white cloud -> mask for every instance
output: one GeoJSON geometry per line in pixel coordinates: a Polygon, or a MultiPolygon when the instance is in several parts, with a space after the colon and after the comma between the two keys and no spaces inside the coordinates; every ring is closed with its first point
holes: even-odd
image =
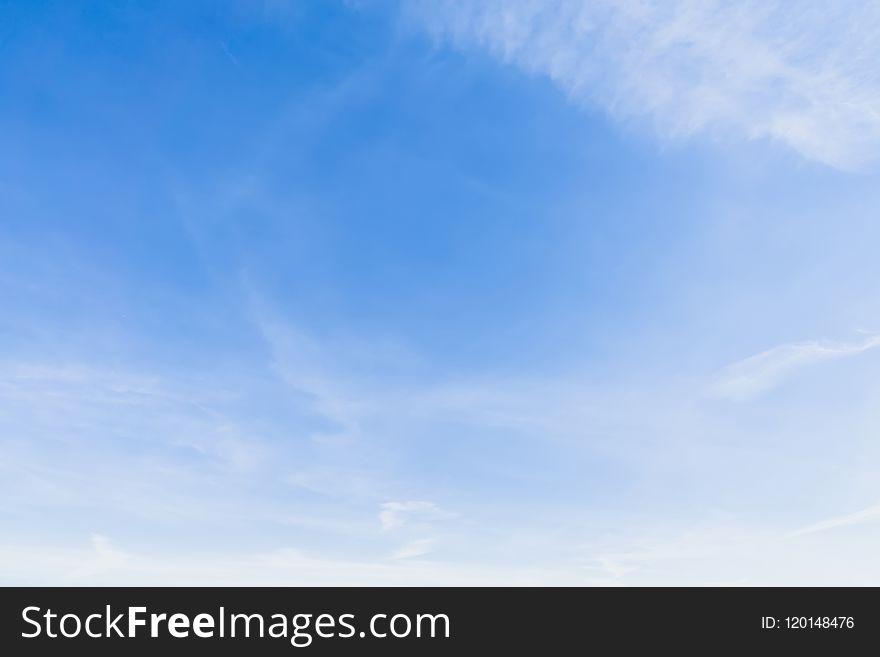
{"type": "Polygon", "coordinates": [[[437,35],[464,47],[479,46],[530,72],[548,76],[578,102],[601,106],[617,118],[648,120],[664,138],[678,138],[706,132],[738,134],[747,138],[768,138],[782,142],[809,159],[844,169],[860,168],[880,156],[880,39],[880,4],[837,0],[794,3],[763,0],[728,2],[708,0],[500,0],[423,0],[404,4],[405,11],[437,35]]]}
{"type": "Polygon", "coordinates": [[[316,337],[295,324],[281,318],[267,301],[250,287],[249,292],[249,316],[269,350],[274,371],[289,388],[311,399],[313,410],[333,424],[333,431],[316,433],[312,437],[315,442],[344,444],[361,436],[365,419],[373,413],[383,413],[388,401],[385,396],[398,370],[406,368],[414,356],[400,344],[380,339],[360,339],[348,337],[316,337]]]}
{"type": "Polygon", "coordinates": [[[433,516],[438,515],[442,513],[434,503],[423,501],[417,501],[393,502],[382,503],[379,518],[383,530],[386,531],[400,527],[406,522],[407,517],[415,514],[433,516]]]}
{"type": "Polygon", "coordinates": [[[618,579],[638,569],[638,567],[633,565],[625,565],[610,557],[604,556],[598,556],[595,561],[613,578],[618,579]]]}
{"type": "Polygon", "coordinates": [[[95,558],[94,551],[76,547],[0,543],[0,584],[61,585],[195,586],[200,585],[223,586],[408,586],[495,585],[522,586],[590,584],[589,573],[575,572],[554,566],[489,563],[454,563],[409,558],[415,554],[401,554],[399,558],[370,561],[315,557],[296,549],[282,548],[262,552],[194,553],[177,550],[173,554],[132,551],[125,551],[125,561],[117,567],[82,571],[82,564],[95,558]]]}
{"type": "Polygon", "coordinates": [[[829,518],[809,525],[795,531],[789,535],[793,537],[827,531],[838,528],[880,522],[880,503],[863,509],[858,511],[829,518]]]}
{"type": "MultiPolygon", "coordinates": [[[[847,583],[856,580],[856,563],[820,569],[804,581],[786,559],[791,548],[783,529],[767,533],[760,528],[788,526],[792,508],[771,501],[757,518],[739,518],[759,528],[677,535],[650,530],[644,517],[624,510],[619,518],[565,499],[571,477],[521,459],[503,475],[515,478],[534,509],[511,517],[518,500],[508,496],[499,504],[491,486],[456,491],[413,471],[388,466],[385,456],[438,419],[455,421],[465,431],[483,427],[520,432],[557,459],[577,459],[587,467],[624,463],[631,470],[632,489],[678,509],[681,517],[663,518],[680,527],[696,521],[706,506],[726,499],[744,481],[752,494],[765,486],[764,466],[785,451],[786,485],[799,485],[787,453],[793,439],[827,441],[819,422],[769,445],[761,433],[741,441],[722,424],[711,440],[705,439],[715,405],[703,406],[702,389],[668,382],[601,386],[584,379],[495,377],[442,380],[424,372],[403,381],[387,374],[383,354],[359,369],[362,349],[344,350],[293,329],[291,340],[279,322],[270,354],[285,383],[240,377],[236,389],[214,376],[205,387],[187,385],[182,373],[150,376],[81,368],[9,367],[0,379],[0,408],[5,437],[18,436],[0,456],[3,508],[56,513],[121,511],[166,536],[156,555],[98,540],[89,549],[0,545],[0,579],[12,583],[135,583],[446,584],[634,584],[734,582],[779,583],[847,583]],[[293,399],[289,388],[309,391],[320,410],[346,409],[341,416],[362,433],[352,444],[322,444],[299,451],[288,414],[257,424],[249,408],[235,401],[271,391],[281,400],[293,399]],[[279,535],[278,528],[297,527],[297,551],[256,541],[226,548],[175,545],[173,527],[202,522],[208,531],[221,519],[224,527],[265,527],[258,537],[279,535]],[[229,427],[237,429],[244,444],[262,445],[267,456],[255,467],[237,463],[222,447],[229,427]],[[149,449],[163,450],[147,462],[128,454],[129,441],[113,440],[116,435],[150,437],[149,449]],[[334,557],[316,558],[307,551],[333,535],[340,550],[334,557]],[[219,462],[162,448],[185,443],[199,445],[219,462]],[[59,457],[48,437],[64,426],[71,449],[59,457]],[[274,480],[295,485],[280,496],[264,492],[274,480]],[[771,556],[765,562],[737,556],[762,551],[771,556]],[[668,482],[685,481],[687,498],[675,497],[682,491],[668,482]],[[542,483],[557,477],[546,495],[542,483]]],[[[861,352],[878,344],[878,336],[854,344],[806,343],[778,348],[725,371],[747,375],[749,395],[777,383],[804,363],[861,352]]],[[[811,547],[798,563],[805,573],[843,540],[836,532],[806,532],[799,540],[811,547]]],[[[813,452],[825,465],[835,457],[856,476],[876,481],[872,462],[840,449],[834,454],[813,452]]],[[[494,467],[501,441],[473,442],[471,456],[494,467]]],[[[844,481],[817,483],[810,471],[810,485],[843,495],[844,481]]],[[[853,548],[859,557],[877,542],[867,540],[853,548]]],[[[6,532],[24,542],[27,526],[6,532]]],[[[132,539],[118,526],[120,542],[132,539]]]]}
{"type": "Polygon", "coordinates": [[[657,527],[614,539],[611,550],[597,552],[594,562],[609,575],[608,584],[636,585],[759,586],[852,585],[863,586],[876,581],[880,575],[876,558],[876,546],[880,528],[880,504],[861,511],[828,519],[794,531],[788,531],[765,523],[745,524],[725,515],[672,530],[657,527]],[[850,526],[854,529],[850,533],[829,531],[850,526]]]}
{"type": "Polygon", "coordinates": [[[78,447],[79,452],[105,443],[120,448],[119,436],[160,446],[171,446],[193,450],[223,469],[230,471],[243,471],[255,469],[263,457],[263,446],[220,409],[232,396],[220,387],[213,389],[187,382],[183,377],[150,375],[136,370],[119,370],[73,365],[56,366],[40,363],[0,362],[0,433],[7,440],[29,445],[30,449],[37,449],[46,442],[78,447]]]}
{"type": "Polygon", "coordinates": [[[880,346],[880,336],[870,336],[860,343],[844,344],[827,342],[809,341],[780,345],[735,363],[725,368],[710,388],[711,396],[738,401],[744,401],[752,399],[782,383],[786,378],[799,369],[821,362],[855,355],[880,346]]]}
{"type": "Polygon", "coordinates": [[[200,549],[123,549],[106,537],[93,536],[89,548],[66,544],[55,545],[0,542],[0,584],[54,585],[299,586],[436,586],[709,585],[868,585],[880,581],[876,549],[880,514],[876,505],[856,513],[840,516],[790,532],[764,524],[744,524],[722,517],[689,524],[663,522],[650,527],[641,522],[618,534],[566,542],[563,551],[538,542],[518,555],[496,551],[497,558],[450,559],[427,558],[435,543],[430,537],[404,543],[387,558],[350,558],[312,554],[289,546],[259,550],[207,547],[200,549]],[[860,533],[855,541],[851,532],[829,531],[847,526],[860,533]]]}
{"type": "Polygon", "coordinates": [[[405,559],[419,557],[429,553],[433,550],[434,540],[429,538],[424,538],[409,542],[396,549],[392,554],[392,559],[405,559]]]}
{"type": "Polygon", "coordinates": [[[74,568],[71,576],[75,579],[85,579],[104,574],[110,571],[124,568],[129,560],[129,556],[115,545],[112,540],[103,535],[95,534],[90,539],[93,551],[84,558],[74,568]]]}

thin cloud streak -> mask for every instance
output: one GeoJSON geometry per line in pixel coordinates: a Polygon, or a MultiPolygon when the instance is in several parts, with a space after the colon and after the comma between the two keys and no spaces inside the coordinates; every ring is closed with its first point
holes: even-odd
{"type": "Polygon", "coordinates": [[[710,388],[711,396],[736,401],[747,401],[753,399],[783,383],[790,376],[803,368],[826,361],[857,355],[880,346],[880,336],[872,336],[859,343],[845,344],[815,341],[809,341],[780,345],[730,365],[723,370],[710,388]]]}
{"type": "Polygon", "coordinates": [[[852,513],[837,516],[812,524],[791,532],[790,537],[795,537],[827,531],[840,528],[880,522],[880,503],[874,505],[852,513]]]}

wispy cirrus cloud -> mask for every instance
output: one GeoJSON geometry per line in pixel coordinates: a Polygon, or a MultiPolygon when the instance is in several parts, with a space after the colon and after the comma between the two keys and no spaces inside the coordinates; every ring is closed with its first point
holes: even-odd
{"type": "Polygon", "coordinates": [[[840,528],[875,523],[880,523],[880,503],[878,503],[854,512],[843,514],[822,520],[806,526],[792,532],[789,536],[794,537],[828,531],[840,528]]]}
{"type": "Polygon", "coordinates": [[[462,47],[479,46],[530,72],[548,76],[577,102],[600,106],[617,118],[645,120],[665,138],[679,138],[703,133],[736,134],[750,139],[767,138],[784,143],[805,158],[843,169],[857,169],[877,160],[880,149],[880,72],[875,64],[880,55],[880,6],[874,3],[820,0],[800,3],[673,0],[541,0],[469,2],[462,0],[423,0],[404,9],[435,34],[462,47]]]}
{"type": "Polygon", "coordinates": [[[433,548],[434,540],[430,538],[425,538],[412,541],[401,546],[392,553],[392,559],[409,559],[423,556],[431,552],[433,548]]]}
{"type": "Polygon", "coordinates": [[[93,550],[92,554],[82,560],[74,569],[71,575],[71,579],[85,579],[124,567],[129,559],[129,555],[117,547],[112,540],[105,536],[98,534],[93,534],[90,539],[93,550]]]}
{"type": "Polygon", "coordinates": [[[880,336],[871,336],[860,342],[854,343],[838,343],[818,341],[806,341],[777,346],[730,365],[723,370],[709,389],[712,396],[738,401],[750,400],[776,387],[797,370],[825,361],[857,355],[880,346],[880,336]]]}
{"type": "Polygon", "coordinates": [[[403,502],[389,502],[383,503],[379,515],[379,519],[383,530],[389,530],[397,528],[403,525],[406,521],[407,517],[414,515],[429,516],[435,516],[443,514],[435,503],[424,501],[405,501],[403,502]]]}
{"type": "Polygon", "coordinates": [[[262,550],[231,548],[221,550],[164,550],[151,546],[125,545],[103,535],[92,535],[89,542],[38,545],[0,540],[0,582],[14,585],[21,582],[84,585],[112,585],[124,580],[129,585],[305,585],[317,586],[350,585],[530,585],[826,585],[843,582],[849,585],[866,585],[880,576],[874,547],[880,513],[876,504],[857,512],[833,517],[790,531],[761,524],[744,523],[724,514],[689,524],[634,526],[613,535],[567,540],[565,549],[552,548],[555,559],[547,560],[544,550],[551,548],[552,538],[529,543],[532,549],[511,559],[510,553],[493,560],[429,558],[436,541],[428,536],[403,543],[389,555],[360,555],[355,558],[323,554],[286,545],[262,550]],[[856,531],[861,540],[851,540],[856,531]]]}

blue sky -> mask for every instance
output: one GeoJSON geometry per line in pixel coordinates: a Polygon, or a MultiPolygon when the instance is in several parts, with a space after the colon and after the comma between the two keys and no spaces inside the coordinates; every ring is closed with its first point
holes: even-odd
{"type": "Polygon", "coordinates": [[[737,3],[565,1],[274,2],[4,2],[0,12],[0,581],[7,583],[414,584],[878,584],[880,539],[880,305],[878,301],[880,90],[877,10],[861,2],[737,3]]]}

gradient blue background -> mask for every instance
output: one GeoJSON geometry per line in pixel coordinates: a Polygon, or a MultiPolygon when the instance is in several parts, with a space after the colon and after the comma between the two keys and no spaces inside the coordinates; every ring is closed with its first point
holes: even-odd
{"type": "MultiPolygon", "coordinates": [[[[586,83],[611,89],[595,96],[520,52],[498,48],[491,30],[460,24],[455,3],[329,2],[3,2],[0,15],[0,581],[7,583],[697,583],[878,583],[880,535],[878,302],[880,186],[872,157],[880,86],[845,69],[866,107],[867,132],[850,142],[810,114],[810,124],[836,140],[834,155],[778,136],[709,119],[687,130],[668,129],[645,111],[617,111],[630,87],[590,77],[586,83]]],[[[847,4],[840,20],[874,20],[847,4]]],[[[570,57],[572,37],[547,29],[570,57]]],[[[821,96],[800,112],[845,101],[821,96]]]]}

